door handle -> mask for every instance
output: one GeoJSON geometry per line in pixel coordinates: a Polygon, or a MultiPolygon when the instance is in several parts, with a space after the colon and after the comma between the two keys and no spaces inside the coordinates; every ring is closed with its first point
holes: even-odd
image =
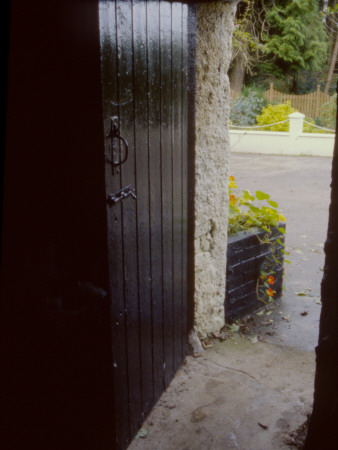
{"type": "Polygon", "coordinates": [[[112,164],[112,171],[114,176],[114,168],[120,166],[127,161],[128,157],[128,143],[125,138],[121,137],[118,122],[118,116],[114,116],[110,118],[110,128],[109,133],[106,134],[106,137],[111,139],[111,147],[112,159],[110,160],[106,157],[106,161],[112,164]],[[119,142],[118,147],[119,145],[119,161],[117,162],[114,161],[114,153],[113,142],[116,138],[119,142]],[[124,147],[124,156],[121,160],[121,143],[124,147]]]}

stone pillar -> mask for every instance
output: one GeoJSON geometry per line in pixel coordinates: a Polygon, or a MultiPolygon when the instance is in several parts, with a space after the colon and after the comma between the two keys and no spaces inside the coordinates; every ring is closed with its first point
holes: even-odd
{"type": "Polygon", "coordinates": [[[196,61],[197,66],[196,85],[196,143],[195,218],[195,330],[200,338],[205,338],[209,334],[219,331],[224,325],[224,308],[226,265],[228,206],[228,185],[230,149],[228,129],[230,88],[227,74],[231,56],[231,44],[236,4],[216,1],[199,3],[197,14],[197,38],[196,61]]]}

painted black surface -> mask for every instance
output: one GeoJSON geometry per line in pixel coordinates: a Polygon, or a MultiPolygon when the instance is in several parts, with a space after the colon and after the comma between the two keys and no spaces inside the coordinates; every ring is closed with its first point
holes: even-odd
{"type": "Polygon", "coordinates": [[[1,449],[97,449],[114,448],[111,377],[111,341],[109,321],[108,276],[104,174],[100,55],[97,1],[70,2],[62,0],[52,5],[38,0],[32,3],[18,0],[12,3],[10,38],[3,233],[1,288],[1,306],[2,394],[1,449]]]}
{"type": "MultiPolygon", "coordinates": [[[[196,33],[192,8],[188,16],[188,6],[181,3],[158,1],[125,1],[100,1],[100,20],[105,134],[109,131],[110,116],[118,116],[120,133],[129,143],[129,159],[112,174],[110,162],[106,161],[106,196],[130,184],[136,191],[136,199],[127,198],[113,205],[107,203],[109,257],[110,265],[111,321],[113,341],[113,357],[117,446],[125,448],[181,364],[186,353],[188,299],[188,241],[192,239],[192,234],[188,237],[190,199],[188,181],[189,177],[188,164],[191,131],[188,118],[193,116],[188,104],[189,71],[189,44],[188,33],[196,33]],[[188,30],[189,16],[191,24],[188,30]]],[[[109,160],[112,149],[118,155],[118,139],[106,139],[106,156],[109,160]]]]}
{"type": "Polygon", "coordinates": [[[274,241],[277,239],[284,243],[284,236],[275,227],[271,232],[268,243],[263,242],[266,235],[266,231],[252,232],[241,232],[228,238],[226,288],[225,307],[225,315],[227,323],[231,323],[262,307],[263,303],[258,299],[257,290],[261,269],[273,274],[275,281],[272,287],[275,292],[274,297],[275,299],[280,297],[282,293],[283,275],[283,266],[284,256],[281,250],[283,246],[274,241]]]}
{"type": "Polygon", "coordinates": [[[192,221],[193,177],[186,177],[193,167],[193,154],[186,151],[193,138],[193,89],[187,90],[187,72],[192,79],[195,30],[194,12],[189,12],[189,31],[186,27],[188,7],[164,2],[133,2],[139,9],[130,16],[132,2],[115,2],[107,24],[99,24],[98,1],[62,2],[52,7],[39,0],[33,4],[18,0],[12,6],[7,122],[1,294],[2,305],[1,316],[3,383],[6,394],[2,401],[4,416],[1,440],[9,440],[1,448],[96,449],[114,448],[117,440],[120,448],[125,447],[165,386],[169,383],[185,352],[188,309],[186,299],[188,287],[192,303],[192,285],[187,286],[187,257],[192,265],[192,234],[187,235],[187,227],[192,221]],[[114,171],[107,160],[120,157],[118,144],[103,135],[110,130],[110,113],[118,115],[120,133],[129,143],[128,161],[114,171]],[[113,204],[107,201],[107,193],[115,193],[128,185],[136,189],[137,201],[130,196],[113,204]],[[177,45],[170,26],[178,17],[171,18],[171,10],[184,13],[175,24],[182,46],[176,54],[178,62],[172,63],[173,48],[177,45]],[[101,65],[108,75],[101,98],[101,65]],[[159,29],[151,18],[150,7],[157,8],[159,29]],[[187,64],[187,29],[190,33],[188,69],[187,64]],[[181,315],[176,325],[173,313],[181,315]]]}

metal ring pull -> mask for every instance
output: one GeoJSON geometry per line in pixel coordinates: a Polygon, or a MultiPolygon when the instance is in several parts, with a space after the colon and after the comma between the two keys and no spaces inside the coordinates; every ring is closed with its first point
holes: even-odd
{"type": "Polygon", "coordinates": [[[120,135],[118,123],[118,118],[117,116],[113,116],[112,118],[111,116],[110,126],[110,130],[108,134],[105,136],[111,139],[112,147],[112,161],[106,160],[111,163],[113,168],[116,167],[120,166],[127,161],[128,157],[128,144],[125,138],[124,138],[120,135]],[[123,143],[124,145],[125,154],[123,159],[121,161],[121,147],[119,143],[119,151],[120,161],[118,162],[114,162],[113,149],[113,139],[117,139],[123,143]]]}

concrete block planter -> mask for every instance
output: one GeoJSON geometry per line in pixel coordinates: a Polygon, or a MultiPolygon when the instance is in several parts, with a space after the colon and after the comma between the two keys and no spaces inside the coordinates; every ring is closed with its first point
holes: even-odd
{"type": "MultiPolygon", "coordinates": [[[[275,299],[280,297],[282,293],[283,273],[284,256],[282,252],[284,241],[284,234],[280,232],[277,228],[274,227],[266,240],[267,232],[263,230],[255,229],[251,231],[240,232],[235,235],[228,237],[227,266],[226,291],[225,304],[225,319],[228,324],[249,314],[262,307],[268,297],[265,294],[266,288],[260,278],[262,270],[268,274],[274,276],[274,283],[271,287],[275,292],[273,298],[275,299]],[[276,242],[277,238],[281,241],[282,245],[276,242]]],[[[278,226],[285,228],[285,223],[278,226]]]]}

